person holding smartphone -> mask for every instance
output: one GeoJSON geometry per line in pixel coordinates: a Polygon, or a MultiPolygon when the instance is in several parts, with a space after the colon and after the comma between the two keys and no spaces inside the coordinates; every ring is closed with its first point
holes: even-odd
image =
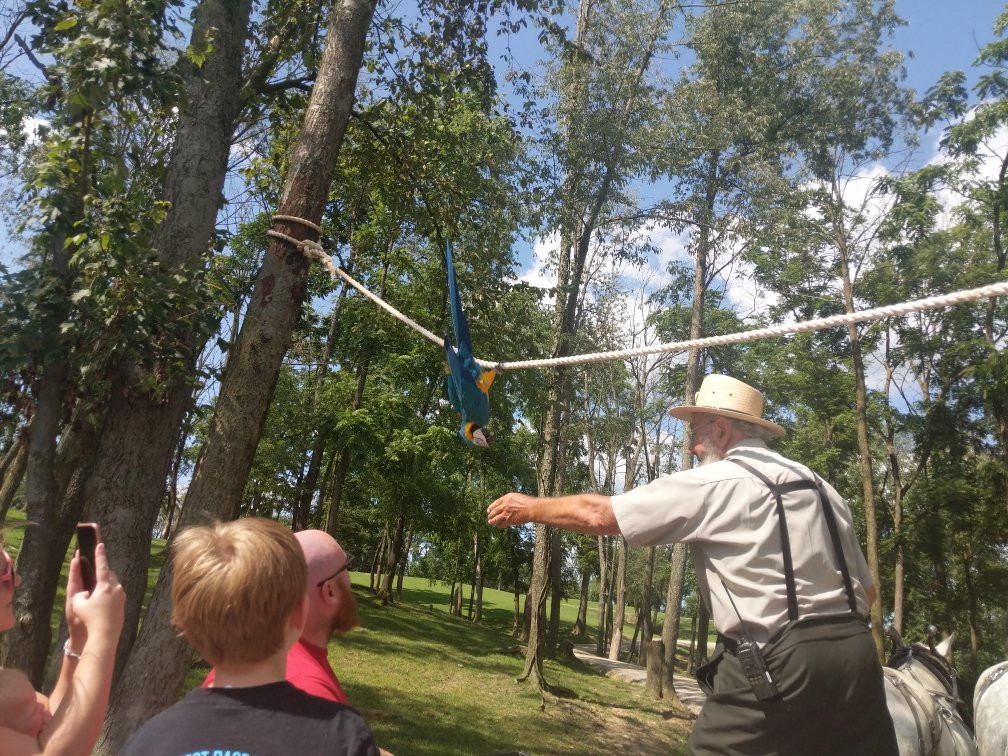
{"type": "MultiPolygon", "coordinates": [[[[80,555],[76,553],[70,564],[65,607],[69,636],[63,649],[64,659],[56,685],[48,697],[39,694],[38,700],[47,710],[47,720],[36,736],[0,725],[0,756],[29,756],[37,754],[57,754],[61,756],[88,756],[94,747],[107,711],[116,649],[124,617],[125,594],[115,574],[110,570],[104,545],[94,530],[94,587],[90,590],[85,589],[80,555]]],[[[0,547],[0,633],[14,627],[13,596],[21,581],[10,554],[0,547]]]]}

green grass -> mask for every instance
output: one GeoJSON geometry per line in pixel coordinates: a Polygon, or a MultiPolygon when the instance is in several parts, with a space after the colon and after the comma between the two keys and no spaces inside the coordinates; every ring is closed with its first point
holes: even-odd
{"type": "MultiPolygon", "coordinates": [[[[330,659],[351,702],[367,719],[380,746],[399,756],[414,754],[597,754],[683,753],[691,722],[663,702],[647,699],[642,686],[611,679],[575,660],[546,660],[544,673],[555,693],[541,697],[533,684],[516,682],[524,667],[524,654],[510,634],[514,595],[492,589],[485,589],[482,626],[449,614],[449,587],[423,578],[406,578],[401,603],[383,607],[368,590],[366,573],[351,574],[363,625],[330,644],[330,659]]],[[[6,546],[13,556],[19,550],[24,528],[24,513],[12,510],[5,529],[6,546]]],[[[565,601],[561,609],[561,634],[568,634],[576,621],[577,601],[565,601]]],[[[164,543],[156,541],[152,549],[148,597],[164,558],[164,543]]],[[[186,688],[201,683],[208,667],[197,663],[188,677],[186,688]]],[[[54,629],[62,617],[62,587],[54,609],[54,629]]],[[[589,633],[593,633],[598,607],[589,607],[589,633]]],[[[633,623],[626,623],[625,634],[632,637],[633,623]]]]}
{"type": "MultiPolygon", "coordinates": [[[[525,659],[510,635],[493,626],[479,626],[447,614],[448,589],[417,578],[404,585],[403,600],[397,607],[382,607],[367,589],[367,574],[354,574],[363,625],[330,645],[330,658],[352,704],[359,708],[372,726],[380,746],[397,754],[485,754],[522,752],[537,754],[683,753],[690,724],[665,704],[647,699],[642,686],[607,678],[578,661],[545,661],[545,680],[558,689],[558,695],[546,695],[545,703],[531,683],[516,683],[525,659]]],[[[510,628],[511,608],[506,609],[506,626],[510,628]]],[[[510,594],[500,593],[512,607],[510,594]]]]}

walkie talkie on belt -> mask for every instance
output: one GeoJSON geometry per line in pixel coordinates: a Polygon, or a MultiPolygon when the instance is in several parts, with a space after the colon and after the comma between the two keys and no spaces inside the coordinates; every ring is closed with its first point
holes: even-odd
{"type": "Polygon", "coordinates": [[[726,585],[722,579],[722,583],[733,609],[738,617],[744,638],[737,642],[734,654],[739,661],[743,671],[757,699],[763,701],[777,698],[781,695],[766,664],[759,647],[753,640],[746,627],[726,585]]]}

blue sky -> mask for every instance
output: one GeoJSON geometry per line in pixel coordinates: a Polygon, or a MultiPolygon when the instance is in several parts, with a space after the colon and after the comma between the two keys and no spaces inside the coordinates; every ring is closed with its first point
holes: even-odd
{"type": "Polygon", "coordinates": [[[896,12],[907,21],[907,25],[899,30],[894,41],[896,48],[905,52],[912,51],[915,57],[906,61],[909,84],[922,93],[946,71],[957,68],[968,71],[980,48],[994,39],[993,30],[995,19],[1005,8],[1005,4],[992,0],[896,0],[896,12]]]}
{"type": "MultiPolygon", "coordinates": [[[[894,47],[904,52],[913,52],[913,57],[906,60],[908,76],[907,83],[921,93],[934,84],[943,72],[957,68],[967,71],[971,81],[975,80],[975,75],[968,72],[981,46],[993,39],[993,25],[996,18],[1005,8],[1005,4],[994,0],[897,0],[897,12],[907,21],[907,25],[898,31],[893,42],[894,47]]],[[[10,264],[18,253],[9,241],[4,224],[0,221],[0,263],[10,264]]],[[[523,262],[529,262],[527,252],[523,262]]]]}
{"type": "MultiPolygon", "coordinates": [[[[896,0],[896,13],[906,21],[906,25],[898,29],[891,42],[892,47],[905,53],[906,85],[916,89],[919,98],[947,71],[958,69],[966,72],[969,84],[974,83],[979,72],[972,70],[972,64],[982,47],[994,39],[994,22],[1007,4],[998,0],[896,0]]],[[[522,278],[536,285],[548,286],[552,284],[551,275],[538,269],[546,252],[536,243],[535,255],[539,258],[534,261],[532,246],[520,240],[516,245],[522,278]]],[[[919,161],[925,163],[934,158],[939,132],[923,135],[919,161]]],[[[653,200],[655,194],[662,192],[659,185],[642,189],[653,200]]]]}

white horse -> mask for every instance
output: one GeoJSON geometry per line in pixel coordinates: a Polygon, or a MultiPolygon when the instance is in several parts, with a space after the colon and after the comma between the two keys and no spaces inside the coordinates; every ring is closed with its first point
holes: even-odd
{"type": "Polygon", "coordinates": [[[1008,660],[986,669],[977,680],[973,699],[974,717],[977,747],[980,756],[1001,756],[1008,753],[1008,660]]]}
{"type": "Polygon", "coordinates": [[[892,628],[889,633],[894,643],[894,649],[884,670],[888,706],[894,723],[901,756],[975,756],[977,752],[971,731],[960,715],[956,673],[950,662],[954,633],[935,647],[933,640],[935,629],[929,626],[928,646],[918,643],[907,646],[892,628]]]}

